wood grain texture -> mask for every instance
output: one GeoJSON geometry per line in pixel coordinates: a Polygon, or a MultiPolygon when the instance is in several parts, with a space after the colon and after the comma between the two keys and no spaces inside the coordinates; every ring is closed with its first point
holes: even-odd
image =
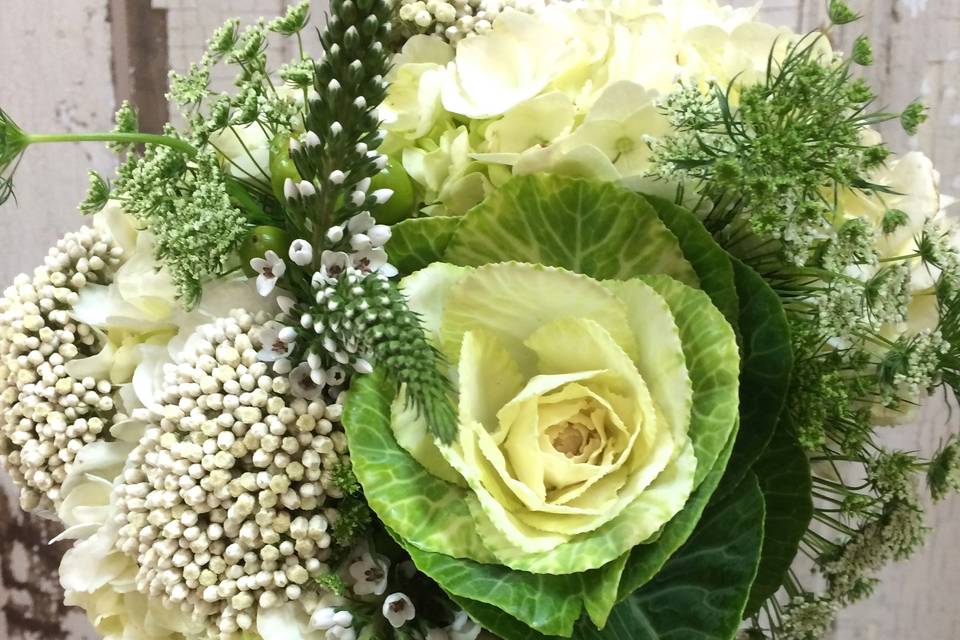
{"type": "MultiPolygon", "coordinates": [[[[25,128],[34,132],[102,130],[110,128],[115,102],[111,72],[111,37],[106,0],[0,0],[0,59],[3,63],[3,81],[0,85],[0,104],[25,128]]],[[[85,194],[88,168],[112,174],[113,156],[101,145],[41,145],[27,151],[17,181],[18,206],[8,202],[0,211],[4,223],[0,235],[0,288],[5,288],[17,273],[39,266],[48,248],[67,231],[74,230],[83,223],[75,207],[85,194]]],[[[47,541],[59,531],[54,523],[38,521],[21,512],[7,477],[0,482],[0,638],[8,640],[92,640],[96,637],[82,612],[64,607],[57,572],[62,547],[47,547],[47,541]]]]}

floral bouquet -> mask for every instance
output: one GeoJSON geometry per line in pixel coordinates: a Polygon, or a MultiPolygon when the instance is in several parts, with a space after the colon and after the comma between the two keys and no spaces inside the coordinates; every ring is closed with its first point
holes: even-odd
{"type": "Polygon", "coordinates": [[[872,57],[865,37],[848,54],[832,51],[830,30],[858,18],[842,0],[832,0],[824,30],[801,36],[710,0],[438,1],[334,0],[319,37],[322,57],[304,54],[309,4],[244,29],[231,20],[211,38],[207,54],[185,74],[171,74],[170,99],[181,108],[185,127],[144,134],[130,105],[123,105],[110,134],[28,134],[0,111],[2,197],[13,197],[13,173],[30,144],[105,140],[122,158],[115,179],[93,174],[81,209],[93,222],[61,240],[32,275],[19,276],[0,301],[0,455],[26,510],[63,521],[62,539],[74,540],[59,570],[68,603],[84,608],[103,637],[118,640],[431,640],[820,638],[840,608],[869,595],[884,563],[911,555],[924,537],[920,478],[936,500],[960,486],[960,445],[951,438],[931,460],[881,446],[878,428],[906,420],[931,393],[960,384],[960,244],[930,161],[921,154],[893,155],[873,126],[896,118],[912,134],[926,117],[920,103],[893,114],[874,111],[875,94],[856,74],[872,57]],[[293,38],[300,46],[296,60],[271,66],[266,53],[270,38],[293,38]],[[221,62],[237,69],[235,92],[213,93],[209,71],[221,62]]]}

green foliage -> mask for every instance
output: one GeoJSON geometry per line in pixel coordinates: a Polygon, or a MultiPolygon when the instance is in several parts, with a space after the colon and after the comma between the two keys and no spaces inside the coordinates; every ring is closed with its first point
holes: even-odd
{"type": "Polygon", "coordinates": [[[111,190],[108,181],[95,171],[90,171],[88,192],[83,202],[78,207],[81,212],[87,214],[93,214],[103,209],[106,205],[110,197],[111,190]]]}
{"type": "Polygon", "coordinates": [[[860,35],[856,40],[853,47],[852,56],[854,61],[861,66],[868,66],[872,64],[874,59],[873,55],[873,51],[868,37],[864,35],[860,35]]]}
{"type": "Polygon", "coordinates": [[[658,535],[656,543],[637,547],[633,550],[622,575],[618,598],[622,600],[653,579],[667,561],[687,540],[697,525],[704,511],[715,494],[727,471],[736,436],[734,432],[726,444],[713,467],[698,488],[689,499],[683,511],[667,524],[658,535]]]}
{"type": "Polygon", "coordinates": [[[720,247],[692,212],[656,196],[642,195],[648,204],[653,207],[663,224],[676,237],[685,258],[693,268],[699,280],[700,288],[705,292],[735,330],[738,329],[741,313],[737,289],[735,284],[733,263],[728,253],[720,247]]]}
{"type": "Polygon", "coordinates": [[[346,496],[337,503],[338,516],[331,525],[331,536],[336,546],[342,550],[352,549],[363,537],[372,523],[372,514],[361,494],[353,496],[346,496]]]}
{"type": "Polygon", "coordinates": [[[927,472],[927,481],[931,495],[936,502],[941,501],[951,494],[960,491],[960,442],[954,436],[937,453],[930,462],[927,472]]]}
{"type": "Polygon", "coordinates": [[[781,420],[771,443],[752,469],[758,479],[766,507],[761,561],[756,579],[752,586],[746,612],[747,616],[753,616],[768,598],[773,597],[785,582],[787,574],[798,553],[800,544],[810,524],[813,514],[811,468],[805,452],[790,431],[788,420],[781,420]]]}
{"type": "Polygon", "coordinates": [[[742,351],[740,410],[740,427],[726,482],[728,487],[736,486],[764,451],[771,439],[786,402],[793,366],[793,355],[787,318],[778,297],[756,272],[735,259],[734,268],[740,307],[739,311],[742,351]]]}
{"type": "Polygon", "coordinates": [[[861,16],[852,11],[844,0],[829,0],[828,9],[828,16],[831,22],[836,25],[844,25],[859,20],[861,16]]]}
{"type": "Polygon", "coordinates": [[[920,126],[929,119],[926,106],[918,102],[914,102],[907,107],[902,113],[900,119],[901,124],[904,130],[907,134],[912,136],[916,134],[920,126]]]}
{"type": "Polygon", "coordinates": [[[13,176],[20,158],[29,143],[26,135],[5,111],[0,108],[0,206],[13,196],[13,176]]]}
{"type": "Polygon", "coordinates": [[[345,597],[349,595],[349,588],[342,577],[338,574],[332,573],[327,573],[314,579],[320,588],[340,597],[345,597]]]}
{"type": "MultiPolygon", "coordinates": [[[[615,607],[606,626],[600,631],[585,619],[580,619],[573,634],[575,640],[649,640],[697,638],[727,640],[735,634],[757,567],[763,533],[764,503],[755,479],[749,477],[738,490],[708,509],[694,533],[682,548],[659,569],[655,578],[615,607]]],[[[553,640],[551,636],[535,633],[497,607],[455,596],[455,601],[486,628],[506,640],[553,640]]]]}
{"type": "Polygon", "coordinates": [[[444,254],[462,219],[458,217],[442,217],[438,216],[405,220],[391,227],[392,236],[386,247],[392,263],[402,275],[408,275],[425,267],[434,262],[442,261],[444,254]]]}
{"type": "Polygon", "coordinates": [[[307,102],[303,123],[307,131],[316,136],[316,144],[306,144],[290,153],[302,178],[316,186],[317,196],[297,207],[293,202],[288,203],[294,216],[297,234],[313,240],[314,246],[324,246],[324,235],[329,227],[346,220],[362,211],[368,211],[375,202],[372,197],[356,202],[350,196],[358,182],[374,177],[382,168],[377,150],[382,141],[376,108],[385,98],[387,85],[384,79],[389,69],[389,53],[385,44],[390,34],[391,7],[387,1],[377,0],[356,4],[351,0],[337,0],[331,3],[331,13],[320,39],[324,54],[316,63],[312,94],[307,102]]]}
{"type": "Polygon", "coordinates": [[[684,256],[676,237],[661,222],[655,210],[640,196],[613,185],[556,176],[536,175],[514,178],[465,215],[445,253],[445,262],[467,266],[510,260],[562,267],[598,279],[626,279],[642,274],[661,273],[692,285],[698,284],[696,273],[684,256]]]}
{"type": "Polygon", "coordinates": [[[710,507],[704,514],[696,530],[683,547],[666,563],[653,580],[615,608],[606,627],[601,632],[581,624],[575,637],[579,640],[680,640],[693,637],[714,640],[727,640],[736,634],[757,568],[764,534],[764,501],[755,478],[748,477],[735,492],[710,507]]]}
{"type": "MultiPolygon", "coordinates": [[[[139,118],[137,112],[127,100],[124,100],[117,112],[115,116],[115,124],[112,133],[131,134],[135,134],[139,132],[139,118]]],[[[119,155],[132,152],[135,147],[135,143],[121,142],[111,142],[106,146],[119,155]]]]}

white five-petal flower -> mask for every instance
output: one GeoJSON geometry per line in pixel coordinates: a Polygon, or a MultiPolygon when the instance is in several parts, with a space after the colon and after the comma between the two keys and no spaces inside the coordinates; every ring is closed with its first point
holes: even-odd
{"type": "Polygon", "coordinates": [[[358,596],[375,595],[381,595],[386,591],[389,563],[384,557],[375,557],[367,551],[351,564],[348,571],[350,575],[355,581],[352,589],[358,596]]]}
{"type": "Polygon", "coordinates": [[[382,610],[383,615],[394,628],[399,628],[415,618],[415,607],[409,597],[402,593],[394,593],[387,597],[384,602],[382,610]]]}
{"type": "Polygon", "coordinates": [[[319,273],[324,280],[331,284],[335,283],[341,274],[351,266],[351,259],[347,254],[342,252],[324,251],[321,257],[321,268],[319,273]]]}
{"type": "Polygon", "coordinates": [[[291,391],[294,396],[308,400],[313,400],[319,397],[324,387],[316,383],[311,376],[312,372],[310,366],[306,363],[302,363],[290,372],[289,379],[291,387],[291,391]]]}
{"type": "Polygon", "coordinates": [[[288,342],[281,339],[280,334],[284,328],[280,323],[274,322],[270,322],[264,326],[260,336],[262,348],[258,355],[259,360],[263,362],[275,362],[283,358],[287,358],[292,352],[295,346],[294,342],[288,342]]]}
{"type": "Polygon", "coordinates": [[[279,280],[284,274],[286,270],[286,266],[283,260],[272,250],[268,250],[263,258],[255,258],[250,261],[251,267],[259,274],[257,278],[257,289],[261,296],[266,296],[270,295],[276,286],[279,280]]]}

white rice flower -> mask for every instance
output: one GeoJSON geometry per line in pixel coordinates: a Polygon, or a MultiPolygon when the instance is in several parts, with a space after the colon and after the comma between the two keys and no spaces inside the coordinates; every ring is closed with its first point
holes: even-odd
{"type": "Polygon", "coordinates": [[[109,380],[93,376],[103,368],[107,370],[125,360],[112,350],[102,358],[91,358],[104,351],[104,342],[90,326],[75,319],[69,311],[80,299],[78,292],[89,286],[106,289],[124,252],[105,231],[85,227],[64,237],[48,254],[44,265],[36,270],[33,276],[19,275],[0,299],[0,416],[0,458],[21,490],[20,503],[25,510],[54,511],[61,499],[61,488],[82,448],[103,438],[116,418],[116,390],[109,380]]]}
{"type": "Polygon", "coordinates": [[[147,431],[131,455],[116,490],[119,528],[117,547],[136,562],[135,589],[152,600],[205,620],[211,637],[234,638],[238,632],[284,624],[286,607],[317,600],[304,589],[312,578],[327,574],[331,542],[329,518],[336,518],[336,509],[322,508],[326,499],[339,494],[329,470],[344,463],[346,440],[334,427],[343,410],[335,401],[325,402],[319,393],[310,399],[297,397],[290,377],[272,374],[259,357],[266,316],[237,311],[199,329],[172,364],[167,365],[147,431]]]}
{"type": "Polygon", "coordinates": [[[383,603],[382,612],[384,616],[393,627],[398,629],[408,622],[414,619],[415,615],[415,608],[413,603],[408,596],[402,593],[394,593],[387,597],[383,603]]]}
{"type": "Polygon", "coordinates": [[[286,270],[286,266],[283,260],[272,250],[268,250],[263,258],[255,258],[250,261],[251,267],[259,274],[257,278],[257,289],[261,296],[267,296],[271,294],[275,288],[279,280],[284,274],[286,270]]]}

